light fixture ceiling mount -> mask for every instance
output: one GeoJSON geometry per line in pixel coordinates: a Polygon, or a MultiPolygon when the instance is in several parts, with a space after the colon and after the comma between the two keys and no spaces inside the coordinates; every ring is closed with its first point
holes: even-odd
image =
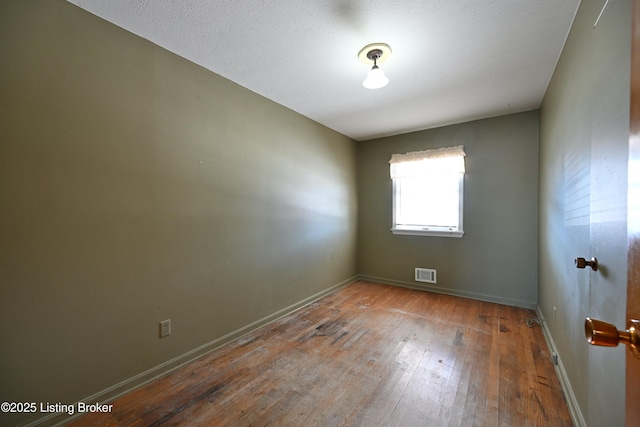
{"type": "Polygon", "coordinates": [[[381,52],[379,57],[377,59],[378,64],[382,63],[388,59],[392,52],[390,46],[385,43],[373,43],[365,46],[359,51],[358,56],[361,62],[367,65],[370,65],[372,60],[368,55],[370,51],[378,50],[381,52]]]}
{"type": "Polygon", "coordinates": [[[373,49],[369,51],[368,51],[366,55],[368,59],[373,61],[376,62],[377,62],[378,59],[381,58],[382,54],[383,53],[381,49],[373,49]]]}
{"type": "Polygon", "coordinates": [[[377,64],[385,61],[391,55],[391,49],[388,44],[382,43],[373,43],[364,47],[359,51],[358,56],[361,61],[369,66],[373,61],[373,66],[363,83],[363,87],[370,89],[376,89],[384,87],[388,84],[389,80],[385,75],[383,71],[379,68],[377,64]]]}

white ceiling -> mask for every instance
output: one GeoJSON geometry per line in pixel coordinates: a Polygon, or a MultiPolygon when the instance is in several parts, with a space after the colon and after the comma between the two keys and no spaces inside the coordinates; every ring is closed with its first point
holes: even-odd
{"type": "Polygon", "coordinates": [[[363,140],[533,109],[539,107],[574,17],[580,0],[255,0],[68,0],[82,8],[276,102],[357,140],[363,140]],[[369,68],[358,60],[357,53],[364,46],[375,41],[391,45],[392,55],[381,66],[390,80],[389,86],[376,90],[364,89],[361,84],[369,68]]]}

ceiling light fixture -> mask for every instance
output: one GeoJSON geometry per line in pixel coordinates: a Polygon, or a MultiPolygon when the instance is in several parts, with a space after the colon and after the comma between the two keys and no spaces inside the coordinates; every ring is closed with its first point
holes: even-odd
{"type": "Polygon", "coordinates": [[[373,67],[369,72],[366,79],[362,83],[365,88],[370,89],[376,89],[384,87],[389,83],[389,79],[385,75],[383,71],[379,68],[377,64],[384,61],[390,56],[391,52],[389,45],[382,43],[374,43],[366,46],[359,51],[358,56],[362,62],[368,65],[373,61],[373,67]]]}

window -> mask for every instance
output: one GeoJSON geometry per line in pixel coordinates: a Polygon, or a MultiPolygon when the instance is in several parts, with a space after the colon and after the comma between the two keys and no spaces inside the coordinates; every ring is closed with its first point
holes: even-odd
{"type": "Polygon", "coordinates": [[[401,154],[394,154],[390,161],[390,175],[393,182],[393,216],[392,233],[397,234],[424,235],[434,236],[463,237],[463,188],[465,167],[463,146],[458,146],[401,154]]]}

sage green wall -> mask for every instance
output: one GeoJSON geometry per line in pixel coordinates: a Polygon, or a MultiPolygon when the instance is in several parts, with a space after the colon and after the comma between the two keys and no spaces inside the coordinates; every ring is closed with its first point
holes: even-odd
{"type": "Polygon", "coordinates": [[[538,111],[526,112],[368,141],[358,143],[358,190],[359,210],[358,233],[358,270],[362,275],[390,283],[409,285],[419,285],[414,280],[414,267],[436,268],[438,284],[429,288],[442,292],[516,305],[534,307],[536,302],[537,272],[538,111]],[[390,179],[388,162],[392,154],[455,145],[464,145],[467,156],[464,193],[464,237],[458,238],[393,235],[390,230],[392,218],[392,184],[390,179]]]}
{"type": "MultiPolygon", "coordinates": [[[[61,0],[7,0],[0,2],[0,204],[0,401],[72,403],[195,349],[356,276],[356,222],[357,218],[355,142],[61,0]],[[158,339],[158,322],[171,317],[174,334],[158,339]]],[[[18,418],[4,418],[0,424],[13,424],[18,418]]]]}
{"type": "Polygon", "coordinates": [[[594,24],[605,2],[582,1],[541,107],[540,120],[540,241],[539,306],[561,361],[561,367],[572,394],[567,396],[574,406],[578,423],[590,426],[624,426],[625,378],[625,348],[601,348],[589,346],[586,341],[583,327],[585,317],[594,317],[622,326],[626,325],[626,209],[629,120],[631,5],[629,0],[610,1],[596,28],[594,24]],[[574,268],[574,258],[596,256],[600,263],[599,272],[574,268]]]}

